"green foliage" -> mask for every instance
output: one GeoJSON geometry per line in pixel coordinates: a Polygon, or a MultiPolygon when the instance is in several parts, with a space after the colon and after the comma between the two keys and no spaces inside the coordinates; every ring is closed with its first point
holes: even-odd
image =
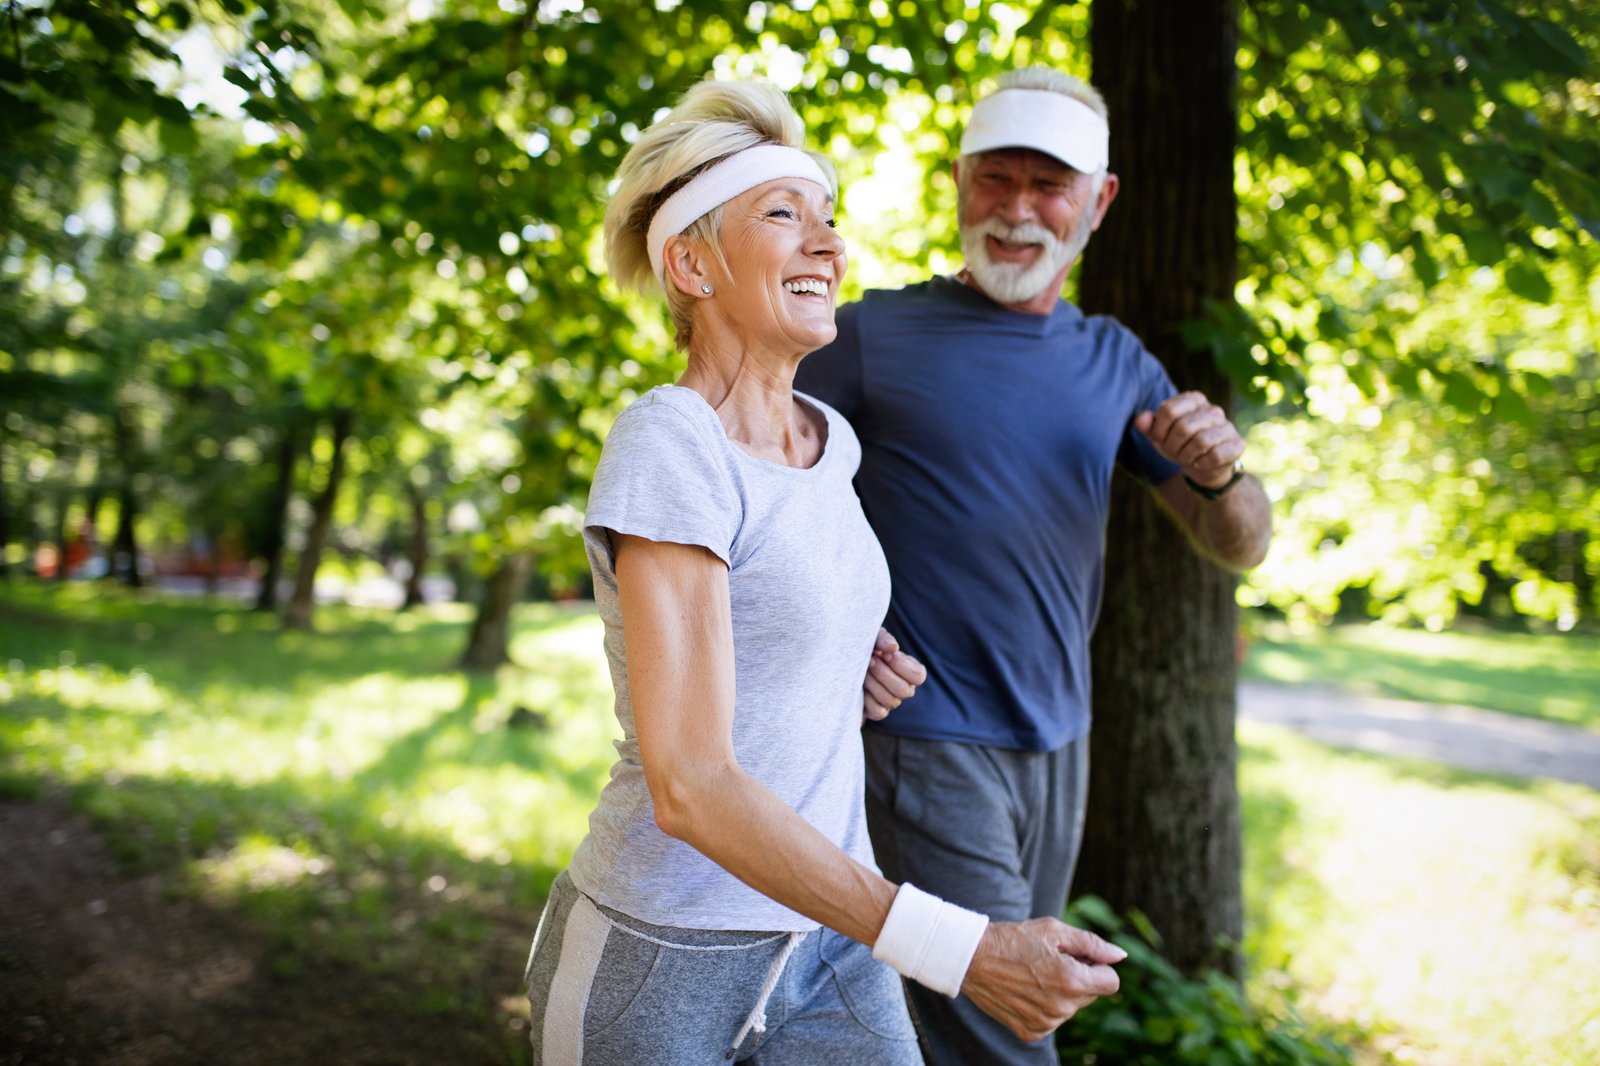
{"type": "Polygon", "coordinates": [[[1142,915],[1132,914],[1124,921],[1096,897],[1081,897],[1070,906],[1067,922],[1101,932],[1129,953],[1127,960],[1117,966],[1122,988],[1117,995],[1091,1003],[1057,1033],[1057,1048],[1063,1064],[1115,1063],[1136,1066],[1337,1066],[1351,1062],[1351,1052],[1331,1037],[1312,1033],[1297,1017],[1274,1017],[1249,1003],[1240,984],[1214,970],[1189,979],[1159,955],[1159,937],[1142,915]]]}
{"type": "Polygon", "coordinates": [[[1250,460],[1277,496],[1277,538],[1269,565],[1251,577],[1245,601],[1332,615],[1343,589],[1364,588],[1374,613],[1446,624],[1461,603],[1478,604],[1494,581],[1511,583],[1515,610],[1569,625],[1597,611],[1593,477],[1600,406],[1593,389],[1600,230],[1600,91],[1591,75],[1600,52],[1600,21],[1565,4],[1320,2],[1248,4],[1241,23],[1240,152],[1236,169],[1243,257],[1237,307],[1218,308],[1189,330],[1257,402],[1250,460]],[[1311,416],[1283,418],[1286,402],[1311,416]]]}
{"type": "Polygon", "coordinates": [[[1240,304],[1257,322],[1247,345],[1259,367],[1238,377],[1273,401],[1285,394],[1270,378],[1326,362],[1338,363],[1369,398],[1384,383],[1432,399],[1440,392],[1417,386],[1416,369],[1444,372],[1460,397],[1493,396],[1503,388],[1528,388],[1467,343],[1425,344],[1398,331],[1399,311],[1416,312],[1439,286],[1455,291],[1478,269],[1493,271],[1518,298],[1544,304],[1555,295],[1548,272],[1562,261],[1592,265],[1593,241],[1600,233],[1600,141],[1594,129],[1600,96],[1587,76],[1600,44],[1600,26],[1562,5],[1436,2],[1402,4],[1348,0],[1246,4],[1241,29],[1240,154],[1236,170],[1245,258],[1241,265],[1240,304]]]}
{"type": "MultiPolygon", "coordinates": [[[[597,232],[610,177],[639,130],[701,76],[769,76],[789,90],[815,141],[839,163],[854,267],[846,289],[899,283],[957,265],[950,160],[966,102],[985,78],[1027,61],[1085,73],[1091,4],[704,0],[526,5],[454,0],[414,19],[397,3],[78,4],[59,0],[10,12],[15,47],[0,63],[0,94],[18,149],[0,161],[0,227],[10,233],[0,277],[0,380],[23,420],[0,428],[0,466],[48,470],[48,496],[92,495],[112,482],[154,489],[154,520],[172,537],[266,488],[262,465],[227,457],[270,454],[283,426],[354,411],[353,464],[364,502],[342,505],[340,547],[371,554],[394,542],[420,456],[431,456],[429,513],[454,519],[441,547],[487,573],[504,552],[534,552],[557,587],[582,574],[575,527],[600,441],[617,409],[678,370],[659,303],[625,298],[604,278],[597,232]],[[179,33],[203,31],[215,42],[240,111],[222,116],[197,103],[167,59],[179,33]],[[159,207],[128,217],[118,242],[78,225],[114,197],[107,164],[122,160],[127,196],[159,207]],[[111,433],[120,410],[141,444],[125,454],[111,433]],[[203,405],[227,393],[214,426],[203,425],[203,405]],[[223,460],[168,463],[215,447],[223,460]]],[[[1590,13],[1548,0],[1257,0],[1241,6],[1236,177],[1242,262],[1237,296],[1185,330],[1243,387],[1259,430],[1250,461],[1278,495],[1280,535],[1272,566],[1253,579],[1249,600],[1327,615],[1343,588],[1366,588],[1376,611],[1442,623],[1494,580],[1515,584],[1514,608],[1568,624],[1593,613],[1600,552],[1593,495],[1595,278],[1600,211],[1600,27],[1590,13]]]]}

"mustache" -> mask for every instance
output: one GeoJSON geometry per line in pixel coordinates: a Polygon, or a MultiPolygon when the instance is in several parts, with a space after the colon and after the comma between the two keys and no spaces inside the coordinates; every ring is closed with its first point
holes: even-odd
{"type": "Polygon", "coordinates": [[[1040,224],[1028,222],[1010,225],[996,218],[990,218],[977,225],[976,230],[978,236],[991,236],[1009,243],[1043,245],[1047,250],[1055,247],[1059,242],[1055,234],[1040,224]]]}

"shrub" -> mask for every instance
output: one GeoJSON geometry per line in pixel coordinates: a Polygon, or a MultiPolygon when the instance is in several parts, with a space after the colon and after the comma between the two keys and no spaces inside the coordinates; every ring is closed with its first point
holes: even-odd
{"type": "Polygon", "coordinates": [[[1311,1032],[1296,1015],[1276,1016],[1250,1004],[1238,982],[1214,970],[1193,978],[1186,977],[1157,953],[1159,938],[1147,919],[1136,911],[1123,921],[1101,899],[1086,897],[1071,904],[1067,921],[1101,932],[1130,953],[1118,967],[1122,990],[1085,1008],[1057,1033],[1060,1062],[1076,1066],[1347,1066],[1353,1053],[1328,1035],[1311,1032]]]}

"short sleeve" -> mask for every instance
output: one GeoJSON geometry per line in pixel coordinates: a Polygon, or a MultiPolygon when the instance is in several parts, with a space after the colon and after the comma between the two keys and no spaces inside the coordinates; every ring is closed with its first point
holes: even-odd
{"type": "Polygon", "coordinates": [[[1164,367],[1131,332],[1123,331],[1128,360],[1136,379],[1133,391],[1135,398],[1134,405],[1127,415],[1127,420],[1117,458],[1118,464],[1153,486],[1159,485],[1179,473],[1180,467],[1161,455],[1144,435],[1133,426],[1133,419],[1139,412],[1155,410],[1177,392],[1164,367]]]}
{"type": "Polygon", "coordinates": [[[840,308],[836,315],[837,335],[834,341],[804,357],[799,364],[794,383],[795,388],[819,399],[853,422],[860,408],[862,381],[859,318],[861,305],[858,301],[840,308]]]}
{"type": "Polygon", "coordinates": [[[610,543],[605,531],[627,534],[654,541],[703,546],[729,564],[733,542],[742,521],[742,506],[727,469],[722,452],[690,417],[654,396],[648,396],[618,418],[606,440],[592,484],[584,523],[586,536],[592,540],[600,534],[610,555],[610,543]]]}

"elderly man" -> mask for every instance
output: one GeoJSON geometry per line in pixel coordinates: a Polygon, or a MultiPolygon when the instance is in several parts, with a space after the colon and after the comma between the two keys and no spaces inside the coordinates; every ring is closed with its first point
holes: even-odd
{"type": "MultiPolygon", "coordinates": [[[[895,291],[873,291],[838,313],[838,340],[802,361],[796,384],[848,416],[864,445],[856,487],[889,561],[894,589],[887,627],[904,649],[876,659],[865,689],[870,719],[899,704],[920,676],[909,656],[926,663],[928,679],[908,706],[867,726],[868,826],[885,875],[913,881],[960,905],[1008,920],[1061,913],[1079,848],[1085,801],[1090,704],[1089,641],[1100,603],[1105,523],[1115,465],[1146,482],[1204,555],[1235,571],[1260,562],[1270,539],[1270,510],[1261,486],[1239,465],[1245,444],[1224,411],[1198,392],[1177,392],[1161,365],[1125,327],[1104,316],[1087,316],[1060,296],[1064,281],[1118,193],[1118,177],[1107,171],[1109,133],[1104,103],[1092,87],[1047,68],[1012,71],[973,110],[955,166],[964,270],[895,291]]],[[[908,987],[929,1064],[1055,1062],[1050,1040],[1023,1041],[961,997],[953,999],[908,987]]]]}

